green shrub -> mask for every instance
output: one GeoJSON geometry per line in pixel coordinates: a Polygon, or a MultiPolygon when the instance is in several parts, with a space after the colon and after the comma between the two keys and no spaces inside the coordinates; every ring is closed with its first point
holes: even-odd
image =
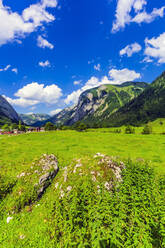
{"type": "Polygon", "coordinates": [[[139,165],[129,162],[126,169],[123,173],[123,182],[111,192],[105,190],[104,183],[100,185],[99,192],[89,176],[80,177],[73,183],[75,184],[74,191],[62,198],[56,197],[53,205],[51,221],[53,222],[54,230],[51,230],[50,234],[53,239],[54,247],[90,247],[88,248],[99,247],[108,247],[120,248],[125,247],[129,248],[134,247],[153,247],[157,248],[161,247],[165,247],[165,234],[164,230],[165,224],[164,220],[165,214],[165,210],[163,206],[165,205],[164,195],[165,191],[165,179],[157,180],[155,176],[154,171],[145,165],[139,164],[139,165]]]}
{"type": "Polygon", "coordinates": [[[75,129],[75,130],[80,131],[84,131],[88,128],[87,127],[84,123],[80,122],[77,122],[74,127],[75,129]]]}
{"type": "Polygon", "coordinates": [[[115,133],[121,133],[121,129],[117,129],[116,128],[115,133]]]}
{"type": "Polygon", "coordinates": [[[147,124],[148,125],[145,125],[143,130],[142,133],[143,134],[151,134],[152,132],[152,127],[151,126],[147,124]]]}
{"type": "Polygon", "coordinates": [[[135,132],[135,128],[131,127],[132,126],[127,126],[125,129],[125,134],[134,134],[135,132]]]}
{"type": "Polygon", "coordinates": [[[10,128],[8,124],[5,124],[2,126],[2,130],[6,131],[10,131],[10,128]]]}
{"type": "Polygon", "coordinates": [[[50,131],[55,130],[55,126],[50,122],[47,122],[45,125],[45,131],[50,131]]]}

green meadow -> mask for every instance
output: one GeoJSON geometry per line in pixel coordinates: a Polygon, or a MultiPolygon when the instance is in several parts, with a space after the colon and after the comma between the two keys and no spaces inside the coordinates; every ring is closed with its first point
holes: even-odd
{"type": "Polygon", "coordinates": [[[160,128],[156,123],[156,132],[149,135],[141,135],[142,128],[136,128],[135,134],[124,134],[124,126],[121,133],[114,133],[115,129],[99,129],[82,132],[70,131],[72,130],[25,134],[14,136],[0,136],[0,247],[5,248],[49,248],[78,247],[87,248],[112,247],[116,248],[125,247],[145,247],[165,247],[165,211],[164,207],[165,185],[165,136],[157,133],[160,128]],[[59,172],[41,198],[36,197],[35,185],[38,181],[37,164],[42,154],[53,154],[57,157],[59,164],[59,172]],[[123,183],[114,182],[115,187],[110,192],[105,189],[105,182],[112,180],[113,176],[104,163],[100,164],[99,159],[93,157],[97,153],[105,154],[116,163],[124,162],[126,168],[123,173],[123,183]],[[75,166],[78,162],[83,165],[74,174],[75,166]],[[92,182],[91,175],[100,175],[92,182]],[[67,167],[67,180],[63,179],[67,167]],[[20,178],[21,173],[25,174],[20,178]]]}
{"type": "Polygon", "coordinates": [[[149,163],[160,173],[165,173],[165,136],[156,133],[149,135],[144,135],[140,134],[142,128],[136,128],[136,134],[124,134],[124,128],[121,134],[112,133],[113,129],[98,129],[85,132],[67,131],[59,131],[40,133],[25,134],[17,136],[13,136],[9,137],[3,136],[0,137],[0,163],[4,170],[9,174],[18,169],[22,170],[21,166],[27,165],[39,157],[44,153],[52,153],[57,156],[61,166],[65,166],[71,162],[74,159],[86,156],[90,157],[99,152],[111,156],[116,156],[123,160],[133,159],[134,161],[139,160],[144,160],[149,163]]]}

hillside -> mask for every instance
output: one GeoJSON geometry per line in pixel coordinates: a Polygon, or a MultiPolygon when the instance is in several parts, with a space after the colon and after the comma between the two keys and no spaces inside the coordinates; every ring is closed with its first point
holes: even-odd
{"type": "Polygon", "coordinates": [[[20,116],[23,121],[26,125],[32,125],[38,121],[44,121],[50,118],[51,117],[47,114],[20,114],[20,116]]]}
{"type": "Polygon", "coordinates": [[[8,102],[4,97],[0,96],[0,125],[2,125],[8,123],[15,122],[13,123],[18,123],[21,119],[18,115],[14,109],[8,102]]]}
{"type": "Polygon", "coordinates": [[[152,121],[156,120],[158,118],[164,118],[165,116],[165,72],[154,81],[136,98],[131,101],[121,108],[115,113],[111,115],[109,119],[106,121],[112,126],[118,126],[130,124],[135,125],[139,125],[152,121]]]}
{"type": "MultiPolygon", "coordinates": [[[[70,108],[66,108],[56,115],[49,119],[52,123],[57,124],[68,125],[72,125],[78,121],[82,121],[90,125],[94,125],[94,123],[100,123],[107,119],[112,113],[116,111],[120,108],[143,92],[148,85],[147,83],[139,82],[127,82],[120,85],[103,85],[99,87],[87,90],[80,95],[79,100],[77,105],[70,108]]],[[[39,122],[34,125],[42,125],[46,122],[39,122]]]]}

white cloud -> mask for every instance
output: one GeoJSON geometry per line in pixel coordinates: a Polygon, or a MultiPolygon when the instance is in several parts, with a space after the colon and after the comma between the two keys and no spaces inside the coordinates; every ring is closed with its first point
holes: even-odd
{"type": "Polygon", "coordinates": [[[139,23],[139,24],[143,22],[148,23],[150,23],[155,20],[156,17],[163,17],[164,15],[164,11],[165,7],[163,7],[159,9],[154,8],[156,9],[152,9],[154,10],[149,14],[144,11],[137,14],[132,20],[132,22],[134,22],[139,23]]]}
{"type": "Polygon", "coordinates": [[[142,47],[137,43],[135,41],[135,43],[128,45],[120,51],[120,56],[127,55],[129,58],[130,56],[131,58],[132,54],[137,53],[140,51],[141,51],[142,47]]]}
{"type": "Polygon", "coordinates": [[[42,1],[42,5],[44,8],[49,7],[53,7],[51,8],[56,7],[57,7],[57,3],[58,5],[57,0],[44,0],[42,1]]]}
{"type": "Polygon", "coordinates": [[[130,81],[134,81],[135,79],[139,79],[141,77],[140,73],[136,73],[134,70],[130,70],[126,68],[121,70],[113,69],[109,71],[109,75],[114,85],[115,84],[120,84],[124,82],[130,81]]]}
{"type": "Polygon", "coordinates": [[[13,12],[10,7],[4,5],[2,1],[2,0],[0,2],[0,46],[13,41],[21,41],[18,39],[26,37],[25,36],[25,35],[33,32],[39,27],[44,25],[44,23],[49,23],[54,21],[55,19],[56,18],[45,9],[49,8],[53,8],[57,6],[57,1],[55,0],[40,0],[42,1],[31,5],[27,8],[23,10],[22,14],[16,13],[18,12],[13,12]]]}
{"type": "Polygon", "coordinates": [[[67,105],[73,103],[74,104],[78,102],[79,97],[83,91],[80,89],[76,91],[73,91],[71,94],[70,93],[64,101],[67,105]]]}
{"type": "Polygon", "coordinates": [[[147,63],[152,63],[154,61],[149,57],[148,56],[146,57],[142,60],[142,62],[147,63]]]}
{"type": "Polygon", "coordinates": [[[31,112],[27,112],[26,115],[33,115],[35,113],[31,112]]]}
{"type": "Polygon", "coordinates": [[[45,62],[41,62],[43,61],[39,62],[39,66],[44,67],[50,67],[50,63],[47,59],[45,62]]]}
{"type": "Polygon", "coordinates": [[[82,80],[76,80],[78,81],[74,81],[73,84],[76,85],[77,85],[81,84],[82,80]]]}
{"type": "Polygon", "coordinates": [[[47,86],[46,86],[43,84],[39,84],[36,82],[32,82],[34,83],[28,84],[20,89],[14,94],[17,98],[16,99],[12,99],[7,97],[6,98],[12,105],[16,105],[24,107],[31,106],[35,105],[39,103],[53,104],[57,103],[57,102],[62,95],[62,91],[58,86],[54,84],[47,86]]]}
{"type": "Polygon", "coordinates": [[[148,23],[149,23],[155,20],[155,18],[164,16],[164,12],[165,6],[159,9],[154,8],[152,12],[151,13],[147,13],[145,9],[146,4],[147,6],[147,1],[145,0],[118,0],[116,12],[115,16],[116,18],[114,22],[113,23],[112,32],[116,32],[125,27],[126,25],[131,23],[132,22],[138,23],[139,24],[143,22],[148,23]],[[134,10],[134,16],[131,16],[131,14],[134,10]]]}
{"type": "Polygon", "coordinates": [[[43,48],[47,48],[52,49],[55,47],[53,45],[41,36],[38,36],[37,43],[38,47],[43,48]]]}
{"type": "Polygon", "coordinates": [[[31,100],[22,98],[14,99],[11,98],[4,95],[2,96],[5,97],[8,102],[12,105],[23,107],[26,107],[38,104],[39,102],[40,101],[31,100]]]}
{"type": "Polygon", "coordinates": [[[6,67],[2,68],[0,68],[0,72],[8,71],[10,69],[10,67],[12,72],[13,72],[17,74],[18,73],[18,69],[17,68],[11,68],[11,66],[12,65],[7,65],[6,67]]]}
{"type": "Polygon", "coordinates": [[[12,65],[8,65],[4,68],[0,68],[0,72],[7,71],[11,66],[12,65]]]}
{"type": "Polygon", "coordinates": [[[58,109],[50,111],[49,115],[50,114],[52,116],[56,115],[57,114],[63,110],[61,109],[58,109]]]}
{"type": "Polygon", "coordinates": [[[146,48],[145,49],[145,53],[144,51],[145,55],[149,58],[148,59],[154,58],[158,59],[158,63],[165,63],[165,32],[161,34],[159,34],[161,35],[155,38],[156,37],[154,37],[150,39],[146,38],[145,41],[146,48]]]}
{"type": "Polygon", "coordinates": [[[134,6],[133,4],[135,11],[136,12],[137,12],[143,9],[143,5],[144,7],[147,3],[147,1],[145,0],[137,0],[135,1],[134,2],[134,6]]]}
{"type": "Polygon", "coordinates": [[[99,64],[95,65],[94,64],[94,69],[98,71],[102,70],[101,69],[101,65],[99,64]]]}
{"type": "Polygon", "coordinates": [[[17,68],[13,68],[12,71],[13,72],[16,74],[18,74],[18,69],[17,68]]]}
{"type": "Polygon", "coordinates": [[[125,68],[121,70],[113,69],[109,71],[109,78],[106,76],[105,76],[100,80],[96,77],[92,77],[86,82],[84,86],[76,91],[74,91],[70,94],[69,94],[65,100],[66,105],[67,104],[69,104],[73,103],[73,104],[77,103],[78,100],[80,95],[85,91],[92,88],[97,87],[101,85],[110,84],[121,84],[124,82],[129,81],[133,81],[141,77],[140,73],[136,73],[135,71],[131,70],[125,68]]]}

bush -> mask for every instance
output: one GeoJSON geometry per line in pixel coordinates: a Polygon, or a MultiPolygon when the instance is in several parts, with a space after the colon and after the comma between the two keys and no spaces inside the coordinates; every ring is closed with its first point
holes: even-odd
{"type": "Polygon", "coordinates": [[[151,126],[147,124],[148,125],[145,125],[143,130],[142,133],[143,134],[151,134],[152,132],[152,127],[151,126]]]}
{"type": "Polygon", "coordinates": [[[10,128],[8,124],[6,124],[2,126],[2,129],[5,131],[10,131],[10,128]]]}
{"type": "Polygon", "coordinates": [[[75,129],[75,130],[80,131],[84,131],[88,128],[87,127],[84,123],[78,122],[77,122],[74,127],[75,129]]]}
{"type": "Polygon", "coordinates": [[[18,125],[16,123],[12,123],[10,127],[10,130],[18,129],[18,125]]]}
{"type": "Polygon", "coordinates": [[[49,131],[56,130],[54,125],[50,122],[47,122],[45,125],[45,131],[49,131]]]}
{"type": "Polygon", "coordinates": [[[117,129],[116,128],[115,133],[121,133],[121,129],[117,129]]]}
{"type": "Polygon", "coordinates": [[[52,208],[53,218],[52,215],[54,229],[50,235],[54,235],[54,247],[101,247],[112,247],[116,248],[127,247],[156,247],[154,248],[165,247],[164,216],[164,196],[164,180],[157,181],[154,171],[147,166],[141,164],[136,165],[131,162],[126,165],[126,169],[123,173],[123,182],[116,188],[114,187],[113,192],[110,192],[105,189],[104,183],[100,184],[99,192],[92,180],[87,176],[81,177],[77,177],[74,190],[61,199],[58,197],[54,198],[54,203],[52,208]]]}
{"type": "Polygon", "coordinates": [[[134,134],[135,133],[135,129],[133,127],[129,126],[128,125],[125,129],[125,134],[134,134]]]}

